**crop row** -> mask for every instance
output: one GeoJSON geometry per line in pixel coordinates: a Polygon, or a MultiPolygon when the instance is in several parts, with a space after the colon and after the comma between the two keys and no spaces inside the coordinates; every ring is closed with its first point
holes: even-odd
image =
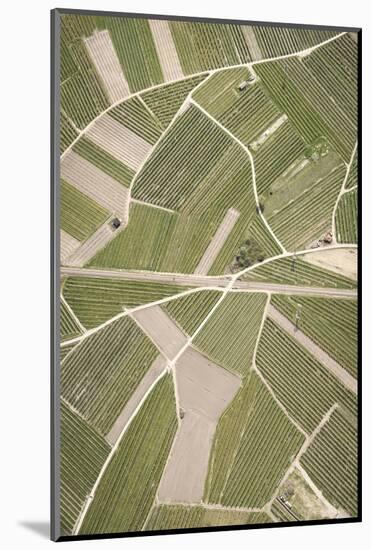
{"type": "MultiPolygon", "coordinates": [[[[76,69],[73,73],[73,65],[66,69],[67,74],[65,79],[61,81],[61,107],[65,113],[75,124],[78,128],[82,129],[100,113],[108,107],[109,103],[93,65],[90,60],[83,41],[78,38],[62,47],[61,59],[62,68],[64,65],[64,59],[70,59],[76,69]]],[[[62,37],[63,35],[63,18],[62,20],[62,37]]]]}
{"type": "Polygon", "coordinates": [[[141,530],[150,511],[157,489],[171,446],[177,427],[174,395],[171,375],[166,375],[156,386],[148,397],[123,437],[99,484],[93,500],[86,515],[80,531],[81,534],[137,531],[141,530]]]}
{"type": "Polygon", "coordinates": [[[60,152],[63,153],[71,144],[75,140],[78,135],[75,129],[63,111],[60,114],[60,152]]]}
{"type": "Polygon", "coordinates": [[[332,216],[332,212],[345,175],[345,166],[341,164],[335,169],[303,191],[292,200],[283,205],[278,211],[274,211],[268,218],[273,231],[288,250],[305,249],[314,241],[321,237],[331,225],[332,216]]]}
{"type": "Polygon", "coordinates": [[[257,365],[278,398],[286,408],[293,419],[297,421],[307,433],[312,432],[319,423],[324,415],[336,401],[345,405],[351,412],[355,408],[355,398],[320,362],[268,317],[265,323],[259,344],[257,356],[257,365]]]}
{"type": "Polygon", "coordinates": [[[108,30],[119,60],[126,80],[132,93],[164,82],[162,72],[148,20],[140,18],[122,17],[95,17],[96,23],[100,30],[106,29],[108,30]]]}
{"type": "Polygon", "coordinates": [[[84,136],[82,136],[76,143],[73,148],[73,150],[86,160],[92,163],[98,168],[122,184],[126,187],[129,187],[134,174],[133,170],[115,158],[107,152],[84,136]]]}
{"type": "Polygon", "coordinates": [[[250,60],[248,48],[240,27],[236,25],[218,24],[213,24],[198,22],[188,22],[172,21],[170,24],[172,35],[183,71],[186,75],[230,65],[245,63],[250,60]]]}
{"type": "Polygon", "coordinates": [[[165,207],[176,209],[180,207],[197,187],[202,179],[219,159],[231,142],[231,138],[195,107],[190,107],[185,113],[180,116],[172,128],[158,146],[153,154],[146,163],[138,177],[133,188],[133,197],[142,200],[165,207]]]}
{"type": "Polygon", "coordinates": [[[109,452],[109,446],[103,438],[82,418],[74,412],[62,401],[61,406],[61,465],[60,469],[61,489],[61,528],[65,534],[71,534],[82,507],[92,488],[102,466],[109,452]]]}
{"type": "Polygon", "coordinates": [[[61,179],[61,229],[62,229],[77,239],[83,241],[93,233],[109,216],[109,212],[99,205],[89,197],[82,193],[72,185],[61,179]]]}
{"type": "Polygon", "coordinates": [[[296,314],[300,309],[299,329],[312,339],[341,365],[349,371],[353,376],[357,377],[357,304],[356,300],[329,298],[319,298],[309,297],[274,295],[271,302],[278,309],[290,320],[294,323],[296,314]]]}
{"type": "Polygon", "coordinates": [[[283,112],[287,113],[290,120],[306,143],[311,144],[321,136],[326,136],[345,161],[349,162],[354,140],[354,133],[351,125],[336,106],[321,89],[319,84],[305,68],[301,61],[294,59],[283,61],[278,61],[260,64],[255,66],[255,70],[261,79],[263,85],[268,93],[283,112]],[[319,101],[324,96],[325,104],[319,109],[319,101]]]}
{"type": "Polygon", "coordinates": [[[352,164],[349,171],[345,187],[346,189],[350,189],[358,184],[358,148],[355,152],[353,159],[352,164]]]}
{"type": "Polygon", "coordinates": [[[277,259],[255,268],[248,272],[243,276],[243,280],[295,285],[306,285],[315,287],[342,288],[355,288],[357,283],[343,276],[312,265],[304,260],[299,256],[291,256],[277,259]]]}
{"type": "Polygon", "coordinates": [[[83,340],[73,354],[67,356],[62,365],[61,374],[61,386],[63,395],[102,435],[107,433],[134,391],[142,378],[152,364],[157,354],[156,348],[130,317],[124,317],[119,319],[83,340]]]}
{"type": "Polygon", "coordinates": [[[269,190],[274,181],[286,171],[294,161],[304,153],[305,145],[301,138],[289,121],[287,121],[282,125],[253,153],[257,187],[259,196],[269,190]]]}
{"type": "Polygon", "coordinates": [[[357,45],[348,33],[318,49],[308,56],[303,59],[303,63],[313,76],[311,77],[319,80],[321,85],[336,103],[355,128],[356,127],[358,103],[357,98],[358,70],[357,45]]]}
{"type": "Polygon", "coordinates": [[[271,395],[254,372],[226,411],[218,425],[209,466],[209,475],[205,497],[207,501],[228,506],[251,507],[262,507],[267,503],[303,443],[304,437],[293,425],[282,410],[278,407],[271,395]]]}
{"type": "Polygon", "coordinates": [[[266,300],[265,294],[229,293],[221,303],[196,337],[194,343],[199,349],[207,354],[210,358],[231,371],[246,376],[251,366],[252,357],[261,321],[266,300]]]}
{"type": "Polygon", "coordinates": [[[207,290],[193,293],[168,302],[163,306],[164,310],[173,318],[188,335],[192,335],[211,310],[221,296],[220,291],[207,290]]]}
{"type": "Polygon", "coordinates": [[[159,270],[176,222],[176,214],[156,208],[152,208],[144,205],[132,203],[130,207],[129,225],[121,232],[103,249],[96,254],[89,262],[89,266],[96,266],[108,268],[146,269],[159,270]]]}
{"type": "Polygon", "coordinates": [[[357,189],[344,193],[341,197],[337,207],[335,219],[336,229],[336,237],[338,242],[345,243],[357,243],[358,237],[358,221],[357,206],[358,202],[357,193],[357,189]]]}
{"type": "Polygon", "coordinates": [[[159,121],[142,101],[138,97],[134,97],[123,102],[109,111],[108,114],[118,122],[122,124],[149,143],[153,145],[159,138],[163,130],[162,124],[159,121]]]}
{"type": "Polygon", "coordinates": [[[124,307],[132,307],[156,301],[177,294],[188,289],[184,286],[178,286],[174,284],[165,284],[153,282],[138,281],[119,279],[80,277],[69,277],[66,281],[63,290],[63,295],[82,323],[87,328],[92,328],[102,323],[123,311],[124,307]]]}
{"type": "Polygon", "coordinates": [[[270,26],[252,27],[263,57],[275,57],[294,53],[314,46],[336,35],[336,31],[317,30],[270,26]]]}
{"type": "Polygon", "coordinates": [[[67,340],[79,335],[81,331],[80,330],[79,326],[73,316],[72,316],[64,302],[61,299],[60,306],[60,324],[61,340],[67,340]]]}
{"type": "Polygon", "coordinates": [[[326,498],[336,507],[346,511],[353,517],[357,515],[358,488],[357,483],[357,430],[347,420],[342,413],[341,409],[336,409],[329,421],[322,429],[301,459],[301,463],[326,498]]]}
{"type": "Polygon", "coordinates": [[[167,127],[177,112],[192,89],[200,83],[204,79],[206,75],[202,75],[190,78],[166,85],[143,93],[141,96],[145,103],[150,109],[165,128],[167,127]]]}
{"type": "Polygon", "coordinates": [[[178,529],[215,526],[238,525],[257,524],[266,523],[271,521],[268,515],[263,512],[248,512],[223,509],[219,510],[215,509],[209,509],[202,506],[168,505],[158,505],[152,511],[144,529],[149,531],[155,530],[178,529]]]}

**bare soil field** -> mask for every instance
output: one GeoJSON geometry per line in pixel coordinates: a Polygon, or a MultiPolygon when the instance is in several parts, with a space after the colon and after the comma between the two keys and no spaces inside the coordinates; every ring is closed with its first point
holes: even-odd
{"type": "Polygon", "coordinates": [[[97,145],[113,156],[117,159],[136,171],[152,149],[151,145],[136,134],[107,114],[105,114],[97,120],[91,128],[87,132],[87,137],[97,145]]]}
{"type": "Polygon", "coordinates": [[[288,333],[303,346],[319,361],[346,387],[355,394],[357,394],[357,380],[355,379],[331,357],[300,330],[295,330],[295,325],[290,321],[275,308],[271,305],[269,305],[268,312],[268,316],[278,324],[288,333]]]}
{"type": "Polygon", "coordinates": [[[210,269],[237,221],[240,215],[240,213],[231,207],[227,212],[206,250],[194,272],[195,274],[202,275],[206,275],[210,269]]]}
{"type": "Polygon", "coordinates": [[[129,195],[128,190],[122,185],[88,161],[83,158],[73,151],[69,151],[63,159],[61,163],[61,177],[71,184],[75,186],[78,190],[87,195],[99,204],[123,220],[127,218],[127,206],[129,195]]]}
{"type": "Polygon", "coordinates": [[[133,317],[141,327],[168,359],[172,360],[187,342],[187,338],[174,322],[163,310],[159,305],[139,310],[133,313],[133,317]]]}
{"type": "Polygon", "coordinates": [[[67,258],[65,260],[65,264],[76,267],[81,267],[87,263],[95,254],[107,244],[117,233],[112,230],[108,222],[104,224],[67,258]]]}
{"type": "Polygon", "coordinates": [[[261,60],[263,57],[252,27],[250,26],[241,26],[244,37],[247,45],[252,58],[254,61],[259,60],[261,60]]]}
{"type": "Polygon", "coordinates": [[[116,442],[127,423],[142,399],[151,386],[160,375],[166,367],[167,362],[160,354],[155,360],[143,378],[113,425],[110,431],[106,436],[106,440],[113,446],[116,442]]]}
{"type": "Polygon", "coordinates": [[[125,79],[122,69],[108,31],[104,30],[96,33],[85,39],[85,44],[89,55],[94,65],[112,104],[126,97],[130,94],[129,86],[125,79]]]}
{"type": "Polygon", "coordinates": [[[149,23],[163,74],[165,82],[184,78],[184,76],[175,45],[172,36],[168,21],[162,20],[149,20],[149,23]]]}
{"type": "Polygon", "coordinates": [[[304,260],[314,265],[321,267],[350,278],[357,281],[357,249],[351,248],[328,249],[324,248],[319,251],[308,253],[302,256],[304,260]]]}
{"type": "Polygon", "coordinates": [[[190,346],[180,358],[176,365],[176,375],[180,406],[183,417],[160,484],[158,496],[161,502],[184,502],[191,503],[200,502],[203,495],[208,466],[209,457],[213,439],[219,417],[238,391],[240,384],[240,379],[209,360],[190,346]]]}
{"type": "Polygon", "coordinates": [[[68,257],[79,247],[80,243],[79,241],[64,231],[62,229],[60,232],[60,261],[62,265],[68,257]]]}
{"type": "Polygon", "coordinates": [[[202,498],[204,489],[204,485],[207,474],[209,456],[216,427],[216,423],[191,411],[186,413],[177,434],[159,487],[158,496],[160,502],[167,503],[173,503],[178,502],[191,503],[200,502],[202,498]]]}

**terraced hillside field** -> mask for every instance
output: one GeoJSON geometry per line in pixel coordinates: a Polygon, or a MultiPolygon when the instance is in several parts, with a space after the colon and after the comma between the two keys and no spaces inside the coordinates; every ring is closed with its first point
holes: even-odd
{"type": "Polygon", "coordinates": [[[359,350],[358,261],[360,178],[358,127],[359,30],[164,18],[159,16],[75,13],[56,9],[60,57],[59,122],[60,175],[55,196],[60,200],[56,214],[60,270],[58,334],[61,424],[60,429],[60,500],[55,495],[55,539],[180,530],[245,527],[299,522],[359,519],[359,350]]]}

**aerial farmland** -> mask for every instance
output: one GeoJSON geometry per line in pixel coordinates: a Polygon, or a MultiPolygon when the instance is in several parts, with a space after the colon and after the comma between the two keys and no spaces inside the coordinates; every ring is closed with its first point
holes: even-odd
{"type": "Polygon", "coordinates": [[[358,519],[358,253],[358,33],[338,30],[116,16],[70,14],[61,9],[60,19],[60,206],[60,499],[59,503],[61,537],[117,533],[336,520],[358,519]]]}

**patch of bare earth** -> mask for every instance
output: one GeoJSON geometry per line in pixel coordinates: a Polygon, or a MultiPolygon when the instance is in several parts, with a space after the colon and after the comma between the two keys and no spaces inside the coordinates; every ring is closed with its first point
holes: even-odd
{"type": "Polygon", "coordinates": [[[160,306],[153,306],[133,312],[132,316],[143,330],[163,353],[168,359],[172,360],[187,342],[187,338],[170,317],[164,312],[160,306]]]}
{"type": "Polygon", "coordinates": [[[82,157],[73,151],[69,151],[63,159],[61,163],[61,177],[74,186],[80,191],[108,210],[122,219],[126,219],[129,194],[128,190],[110,176],[82,157]]]}
{"type": "Polygon", "coordinates": [[[89,55],[96,69],[109,98],[111,103],[114,103],[121,99],[127,97],[130,93],[129,87],[122,71],[121,66],[112,42],[108,31],[104,30],[99,32],[96,31],[93,35],[85,39],[85,44],[89,55]]]}
{"type": "Polygon", "coordinates": [[[347,248],[329,249],[323,248],[323,249],[303,255],[302,258],[307,262],[350,278],[357,281],[357,249],[353,248],[347,248]]]}
{"type": "Polygon", "coordinates": [[[149,20],[150,27],[159,59],[162,71],[165,81],[171,81],[184,78],[184,76],[175,45],[172,36],[168,21],[164,20],[149,20]]]}
{"type": "Polygon", "coordinates": [[[93,125],[87,132],[87,137],[97,145],[135,171],[139,168],[144,160],[149,154],[152,149],[152,145],[147,142],[139,136],[107,114],[103,114],[93,125]]]}
{"type": "Polygon", "coordinates": [[[196,503],[201,501],[203,495],[210,453],[217,423],[222,413],[236,394],[240,385],[240,379],[209,360],[190,346],[178,360],[175,369],[181,416],[180,425],[166,466],[159,486],[158,497],[161,502],[175,502],[196,503]]]}

